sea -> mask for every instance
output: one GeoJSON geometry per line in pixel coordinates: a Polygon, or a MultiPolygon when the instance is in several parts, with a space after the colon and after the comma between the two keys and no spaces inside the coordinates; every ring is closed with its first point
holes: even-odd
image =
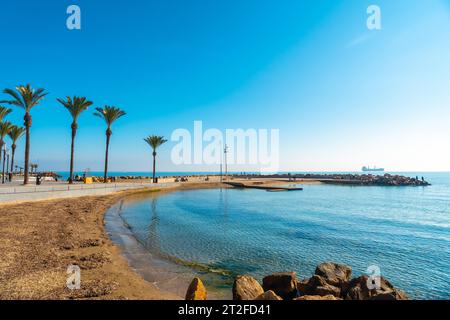
{"type": "Polygon", "coordinates": [[[411,172],[398,174],[414,177],[423,177],[432,185],[425,187],[387,187],[373,186],[303,185],[304,191],[286,192],[268,192],[263,190],[213,189],[182,190],[158,195],[154,194],[124,202],[121,207],[120,216],[138,241],[151,255],[191,268],[193,274],[200,274],[210,286],[217,290],[230,290],[234,277],[241,274],[249,274],[260,280],[266,275],[276,272],[295,271],[300,279],[310,277],[319,263],[331,261],[352,266],[354,276],[368,273],[375,268],[396,287],[404,291],[413,299],[450,299],[450,173],[411,172]]]}

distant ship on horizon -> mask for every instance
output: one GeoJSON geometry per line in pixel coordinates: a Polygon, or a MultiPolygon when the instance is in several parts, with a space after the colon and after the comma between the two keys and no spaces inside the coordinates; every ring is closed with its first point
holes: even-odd
{"type": "Polygon", "coordinates": [[[363,168],[362,166],[362,171],[365,172],[383,172],[386,170],[383,168],[379,168],[373,167],[375,168],[371,168],[368,166],[364,166],[363,168]]]}

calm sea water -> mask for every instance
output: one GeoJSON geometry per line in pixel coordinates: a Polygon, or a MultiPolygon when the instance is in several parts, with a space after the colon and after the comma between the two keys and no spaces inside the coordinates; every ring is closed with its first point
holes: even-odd
{"type": "Polygon", "coordinates": [[[219,289],[229,287],[235,274],[250,274],[260,279],[265,275],[280,271],[296,271],[300,277],[310,277],[316,265],[327,260],[352,265],[355,276],[364,273],[371,264],[379,266],[383,275],[396,286],[406,291],[412,298],[425,299],[450,299],[450,174],[439,173],[409,174],[423,176],[434,185],[430,187],[357,187],[322,185],[304,185],[304,191],[274,193],[258,190],[215,189],[181,191],[125,202],[122,209],[122,216],[138,240],[152,253],[191,267],[197,272],[201,272],[207,283],[219,289]]]}

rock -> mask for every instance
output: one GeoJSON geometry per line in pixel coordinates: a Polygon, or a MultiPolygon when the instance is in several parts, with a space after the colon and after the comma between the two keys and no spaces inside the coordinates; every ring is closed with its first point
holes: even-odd
{"type": "Polygon", "coordinates": [[[317,287],[324,286],[328,285],[328,284],[325,278],[322,277],[317,275],[314,275],[308,280],[307,285],[309,289],[309,290],[313,289],[317,287]]]}
{"type": "Polygon", "coordinates": [[[270,290],[268,291],[263,293],[254,299],[255,300],[284,300],[279,296],[274,292],[275,291],[270,290]]]}
{"type": "Polygon", "coordinates": [[[388,281],[382,277],[380,279],[380,288],[376,289],[369,289],[367,284],[369,277],[364,275],[350,281],[348,289],[344,297],[349,300],[406,300],[408,299],[407,295],[403,292],[397,289],[388,281]]]}
{"type": "Polygon", "coordinates": [[[297,278],[295,272],[290,272],[288,273],[278,273],[267,276],[263,279],[263,289],[266,291],[272,290],[283,299],[288,300],[295,298],[297,295],[297,278]]]}
{"type": "Polygon", "coordinates": [[[341,289],[337,287],[331,285],[327,283],[326,279],[317,275],[315,275],[308,280],[305,280],[297,284],[298,291],[300,296],[306,296],[304,295],[315,296],[325,296],[332,295],[338,298],[341,297],[341,289]]]}
{"type": "Polygon", "coordinates": [[[307,295],[310,291],[309,283],[308,285],[310,279],[304,279],[302,280],[297,282],[297,285],[298,295],[302,296],[307,295]]]}
{"type": "Polygon", "coordinates": [[[343,300],[332,295],[321,296],[319,295],[306,295],[298,298],[293,299],[295,300],[302,301],[321,300],[343,300]]]}
{"type": "Polygon", "coordinates": [[[369,299],[370,295],[369,288],[368,290],[367,283],[368,277],[366,276],[360,276],[360,277],[353,279],[350,281],[348,290],[345,296],[346,299],[351,300],[365,300],[369,299]]]}
{"type": "Polygon", "coordinates": [[[328,262],[327,263],[323,263],[318,266],[315,271],[315,274],[324,278],[329,285],[335,286],[340,288],[351,279],[352,270],[349,266],[328,262]]]}
{"type": "Polygon", "coordinates": [[[408,296],[402,291],[397,289],[392,290],[391,292],[379,293],[371,297],[369,300],[408,300],[408,296]]]}
{"type": "Polygon", "coordinates": [[[317,295],[321,296],[325,296],[332,295],[339,298],[341,295],[341,289],[334,286],[328,285],[324,285],[326,286],[320,286],[315,288],[314,293],[317,295]]]}
{"type": "Polygon", "coordinates": [[[239,276],[234,280],[233,291],[233,300],[253,300],[259,296],[264,294],[264,290],[257,280],[250,276],[239,276]]]}
{"type": "Polygon", "coordinates": [[[200,279],[196,277],[193,280],[189,286],[186,295],[185,300],[206,300],[207,296],[206,288],[205,287],[200,279]]]}

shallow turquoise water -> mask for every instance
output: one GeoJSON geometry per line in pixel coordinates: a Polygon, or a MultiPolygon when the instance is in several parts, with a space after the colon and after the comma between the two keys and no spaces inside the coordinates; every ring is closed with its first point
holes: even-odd
{"type": "Polygon", "coordinates": [[[258,190],[217,189],[180,191],[126,202],[122,209],[122,216],[138,239],[152,253],[184,263],[195,263],[192,267],[203,274],[209,284],[219,288],[228,288],[235,274],[251,274],[258,278],[277,271],[296,271],[300,277],[310,277],[316,265],[325,261],[333,261],[347,264],[353,267],[354,275],[363,274],[370,265],[380,266],[382,275],[387,278],[396,286],[406,291],[412,298],[427,299],[450,299],[450,174],[423,174],[433,185],[429,187],[357,187],[322,185],[305,185],[304,191],[274,193],[258,190]]]}

